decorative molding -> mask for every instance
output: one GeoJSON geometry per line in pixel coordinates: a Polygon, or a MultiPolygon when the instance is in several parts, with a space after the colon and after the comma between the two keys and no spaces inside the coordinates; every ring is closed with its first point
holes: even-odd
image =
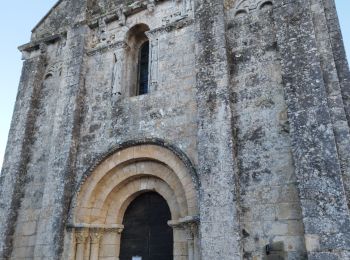
{"type": "Polygon", "coordinates": [[[242,13],[246,13],[247,14],[251,12],[256,10],[260,10],[261,8],[267,4],[272,4],[273,6],[274,1],[272,0],[242,0],[238,1],[234,8],[237,12],[236,13],[237,15],[242,13]]]}
{"type": "Polygon", "coordinates": [[[122,41],[120,41],[110,44],[95,48],[92,49],[87,51],[87,55],[89,56],[93,56],[98,53],[103,53],[109,50],[114,49],[118,49],[122,48],[126,49],[129,48],[129,47],[126,42],[122,41]]]}

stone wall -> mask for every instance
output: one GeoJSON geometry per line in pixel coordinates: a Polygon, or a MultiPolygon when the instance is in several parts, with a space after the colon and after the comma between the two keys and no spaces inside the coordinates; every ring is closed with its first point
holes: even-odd
{"type": "Polygon", "coordinates": [[[234,130],[239,171],[239,185],[243,239],[243,252],[246,259],[257,257],[262,257],[267,253],[263,251],[266,246],[271,248],[271,255],[275,254],[287,259],[304,259],[305,255],[304,235],[301,210],[293,161],[287,107],[284,97],[281,68],[273,14],[273,6],[270,1],[260,5],[253,1],[246,1],[243,5],[235,5],[226,12],[228,26],[229,58],[231,73],[231,88],[234,130]]]}
{"type": "Polygon", "coordinates": [[[73,200],[91,171],[113,151],[142,143],[170,147],[189,162],[187,166],[198,175],[198,200],[200,219],[198,243],[200,254],[192,253],[197,259],[346,259],[350,257],[349,216],[350,173],[349,74],[333,0],[261,1],[257,0],[107,1],[69,1],[61,0],[33,30],[32,41],[20,48],[25,60],[8,144],[0,181],[0,259],[62,259],[72,255],[76,242],[69,228],[73,200]],[[148,39],[150,44],[149,94],[136,96],[137,46],[148,39]],[[142,31],[142,39],[131,36],[135,31],[142,31]]]}

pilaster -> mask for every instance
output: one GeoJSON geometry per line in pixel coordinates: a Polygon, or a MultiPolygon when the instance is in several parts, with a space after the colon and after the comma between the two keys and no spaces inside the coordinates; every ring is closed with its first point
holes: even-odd
{"type": "Polygon", "coordinates": [[[325,86],[327,96],[327,100],[331,118],[333,125],[333,130],[342,173],[342,177],[348,203],[350,206],[350,130],[346,114],[346,99],[343,98],[342,92],[342,79],[338,76],[340,76],[336,67],[336,62],[332,45],[332,29],[328,27],[329,22],[330,10],[326,12],[325,10],[324,1],[320,0],[311,0],[311,7],[313,18],[318,51],[319,51],[320,63],[322,69],[323,79],[325,86]]]}
{"type": "Polygon", "coordinates": [[[341,89],[344,106],[344,110],[345,109],[349,127],[350,127],[350,74],[349,65],[347,60],[341,31],[336,8],[334,0],[318,0],[323,3],[324,10],[327,22],[327,27],[332,50],[335,64],[338,76],[341,89]]]}
{"type": "Polygon", "coordinates": [[[196,0],[195,5],[195,13],[197,36],[196,63],[197,76],[196,95],[198,110],[198,131],[197,135],[198,151],[198,172],[201,184],[200,199],[201,224],[200,228],[201,246],[201,254],[203,259],[216,259],[229,260],[242,258],[241,252],[238,195],[236,183],[237,171],[233,139],[232,111],[230,107],[229,82],[229,74],[227,58],[226,31],[224,9],[224,1],[196,0]]]}
{"type": "Polygon", "coordinates": [[[59,90],[57,92],[57,97],[60,101],[57,106],[54,125],[52,127],[52,137],[45,189],[43,191],[43,201],[40,220],[37,229],[37,235],[34,256],[40,258],[60,259],[63,250],[63,246],[65,223],[67,218],[70,199],[72,197],[75,180],[74,169],[75,171],[75,161],[80,122],[80,111],[82,107],[83,97],[84,80],[82,76],[84,63],[87,29],[87,25],[79,24],[74,26],[67,32],[67,51],[64,55],[64,62],[62,74],[64,78],[59,90]]]}
{"type": "Polygon", "coordinates": [[[29,160],[30,152],[34,129],[34,123],[36,119],[36,115],[35,111],[39,96],[42,81],[44,76],[46,56],[44,50],[38,50],[36,56],[26,59],[24,62],[13,116],[3,165],[0,180],[0,237],[0,259],[9,259],[12,249],[12,242],[18,213],[17,212],[20,206],[24,190],[26,179],[26,174],[27,164],[29,160]]]}
{"type": "Polygon", "coordinates": [[[336,140],[333,130],[331,111],[328,104],[326,87],[324,81],[317,45],[317,40],[310,7],[310,1],[299,0],[286,3],[276,1],[274,12],[277,31],[278,45],[280,50],[282,71],[291,130],[292,146],[302,210],[308,259],[341,259],[341,255],[349,250],[350,241],[349,232],[349,210],[347,206],[339,159],[336,144],[336,140]]]}

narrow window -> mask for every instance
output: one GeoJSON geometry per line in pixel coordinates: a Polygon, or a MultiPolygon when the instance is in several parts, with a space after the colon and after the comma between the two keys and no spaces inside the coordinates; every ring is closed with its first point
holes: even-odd
{"type": "Polygon", "coordinates": [[[139,78],[138,91],[138,95],[140,95],[147,94],[149,90],[149,83],[148,79],[149,67],[149,40],[142,45],[140,49],[139,68],[139,78]]]}

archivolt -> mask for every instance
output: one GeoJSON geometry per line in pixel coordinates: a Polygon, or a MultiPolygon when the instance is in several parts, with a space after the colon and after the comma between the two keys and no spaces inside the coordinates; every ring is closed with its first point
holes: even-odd
{"type": "Polygon", "coordinates": [[[174,260],[190,259],[199,260],[198,235],[199,214],[197,193],[198,189],[196,176],[188,159],[174,147],[166,148],[166,143],[157,139],[157,145],[146,141],[147,142],[133,142],[124,144],[109,155],[95,167],[89,173],[81,184],[77,193],[74,197],[69,218],[69,230],[74,232],[67,232],[67,241],[72,241],[72,243],[67,242],[69,258],[77,260],[88,259],[103,259],[108,258],[119,259],[121,236],[124,226],[122,225],[125,212],[131,202],[140,194],[152,191],[161,195],[167,202],[171,212],[171,219],[168,223],[173,229],[174,243],[173,252],[174,260]]]}
{"type": "Polygon", "coordinates": [[[176,223],[184,219],[192,218],[198,215],[197,191],[193,177],[186,166],[180,158],[168,149],[157,145],[147,144],[131,147],[118,151],[111,155],[95,168],[91,175],[86,179],[75,199],[75,204],[72,210],[72,225],[96,224],[109,226],[122,223],[123,216],[127,207],[132,200],[141,193],[151,191],[155,191],[165,198],[170,208],[172,216],[172,222],[176,223]]]}

